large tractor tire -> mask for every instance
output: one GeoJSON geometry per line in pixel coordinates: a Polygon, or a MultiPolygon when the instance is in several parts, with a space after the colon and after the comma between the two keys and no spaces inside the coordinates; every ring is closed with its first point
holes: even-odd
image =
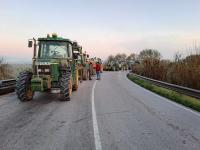
{"type": "Polygon", "coordinates": [[[78,70],[79,78],[80,83],[82,83],[83,79],[83,68],[81,68],[78,70]]]}
{"type": "Polygon", "coordinates": [[[66,73],[68,74],[62,74],[60,80],[60,92],[62,96],[62,99],[60,100],[65,101],[70,101],[70,97],[72,93],[72,78],[70,73],[66,73]]]}
{"type": "Polygon", "coordinates": [[[84,68],[83,71],[83,80],[88,80],[88,73],[86,68],[84,68]]]}
{"type": "Polygon", "coordinates": [[[75,83],[73,89],[73,90],[77,91],[78,90],[79,80],[79,74],[78,69],[74,72],[76,72],[75,75],[75,83]]]}
{"type": "Polygon", "coordinates": [[[68,80],[68,84],[70,97],[72,94],[73,87],[72,80],[72,75],[70,73],[68,80]]]}
{"type": "Polygon", "coordinates": [[[33,99],[34,93],[31,89],[31,83],[32,73],[27,71],[22,72],[20,73],[16,82],[16,93],[20,101],[25,102],[25,101],[29,101],[33,99]]]}

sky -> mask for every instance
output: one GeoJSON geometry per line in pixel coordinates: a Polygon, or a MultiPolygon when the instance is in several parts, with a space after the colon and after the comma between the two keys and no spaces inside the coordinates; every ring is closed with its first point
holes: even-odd
{"type": "Polygon", "coordinates": [[[142,50],[147,48],[156,49],[161,53],[163,58],[168,59],[172,59],[175,53],[178,51],[182,53],[190,53],[187,49],[195,44],[200,47],[200,0],[72,0],[7,0],[0,0],[0,57],[2,56],[6,58],[8,62],[15,63],[31,63],[33,53],[33,49],[27,48],[27,41],[31,38],[46,37],[47,33],[56,33],[60,36],[74,40],[76,40],[91,57],[96,56],[106,60],[108,55],[114,55],[118,53],[126,53],[127,55],[131,53],[138,53],[142,50]]]}

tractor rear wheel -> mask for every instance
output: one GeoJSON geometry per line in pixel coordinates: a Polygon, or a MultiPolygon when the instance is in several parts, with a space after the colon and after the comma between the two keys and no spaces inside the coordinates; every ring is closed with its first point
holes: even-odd
{"type": "Polygon", "coordinates": [[[31,83],[32,73],[27,71],[22,72],[20,73],[16,82],[16,93],[19,99],[19,100],[23,102],[32,100],[33,98],[34,93],[31,88],[31,83]]]}
{"type": "Polygon", "coordinates": [[[78,90],[79,80],[79,75],[78,68],[75,72],[75,82],[73,90],[77,91],[78,90]]]}
{"type": "Polygon", "coordinates": [[[60,100],[65,101],[70,101],[70,98],[72,90],[71,83],[72,85],[71,80],[71,75],[69,74],[65,75],[67,74],[63,74],[62,76],[61,74],[60,83],[60,90],[62,97],[62,99],[60,100]]]}

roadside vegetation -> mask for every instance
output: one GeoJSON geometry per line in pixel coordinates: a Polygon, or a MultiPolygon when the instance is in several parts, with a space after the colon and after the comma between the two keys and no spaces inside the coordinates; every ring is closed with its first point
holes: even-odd
{"type": "Polygon", "coordinates": [[[12,70],[11,65],[8,64],[3,57],[0,57],[0,80],[9,79],[13,77],[12,74],[12,70]]]}
{"type": "Polygon", "coordinates": [[[21,72],[26,70],[27,71],[31,71],[31,69],[32,65],[30,64],[13,64],[9,65],[11,66],[13,70],[12,74],[13,78],[16,78],[19,74],[21,72]]]}
{"type": "Polygon", "coordinates": [[[128,78],[135,83],[153,92],[158,94],[171,100],[178,103],[190,108],[194,109],[195,110],[200,112],[200,100],[192,97],[181,94],[171,90],[154,85],[147,81],[145,81],[139,78],[129,74],[130,75],[127,75],[128,78]]]}
{"type": "Polygon", "coordinates": [[[176,53],[174,57],[174,60],[167,60],[161,59],[161,54],[156,50],[147,49],[142,51],[141,51],[139,55],[140,63],[132,65],[132,71],[137,74],[151,78],[162,81],[171,83],[196,89],[200,89],[200,54],[197,52],[194,54],[189,55],[183,58],[181,54],[180,53],[176,53]]]}
{"type": "Polygon", "coordinates": [[[12,79],[16,79],[19,73],[20,72],[24,70],[30,70],[32,66],[31,64],[11,64],[7,63],[5,58],[4,57],[0,57],[0,80],[12,79]]]}
{"type": "Polygon", "coordinates": [[[184,57],[181,53],[176,53],[173,60],[169,60],[163,59],[159,51],[157,50],[151,49],[147,49],[143,50],[138,54],[136,54],[132,53],[131,55],[127,56],[124,54],[118,54],[115,56],[109,56],[104,65],[105,67],[111,64],[108,63],[114,61],[118,62],[122,60],[127,64],[128,68],[132,70],[132,72],[143,76],[162,81],[187,87],[200,90],[200,48],[195,48],[195,50],[190,50],[194,53],[192,53],[184,57]]]}

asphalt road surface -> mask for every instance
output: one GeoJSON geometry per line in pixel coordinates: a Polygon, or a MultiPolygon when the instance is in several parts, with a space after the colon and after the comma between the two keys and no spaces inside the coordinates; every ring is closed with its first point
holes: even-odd
{"type": "Polygon", "coordinates": [[[177,104],[150,92],[129,81],[126,77],[126,72],[104,72],[101,81],[92,80],[83,82],[79,87],[78,92],[74,92],[70,102],[60,102],[58,94],[37,93],[32,101],[23,103],[19,101],[14,93],[8,94],[0,97],[0,150],[96,150],[184,150],[200,150],[200,114],[196,112],[177,104]]]}

